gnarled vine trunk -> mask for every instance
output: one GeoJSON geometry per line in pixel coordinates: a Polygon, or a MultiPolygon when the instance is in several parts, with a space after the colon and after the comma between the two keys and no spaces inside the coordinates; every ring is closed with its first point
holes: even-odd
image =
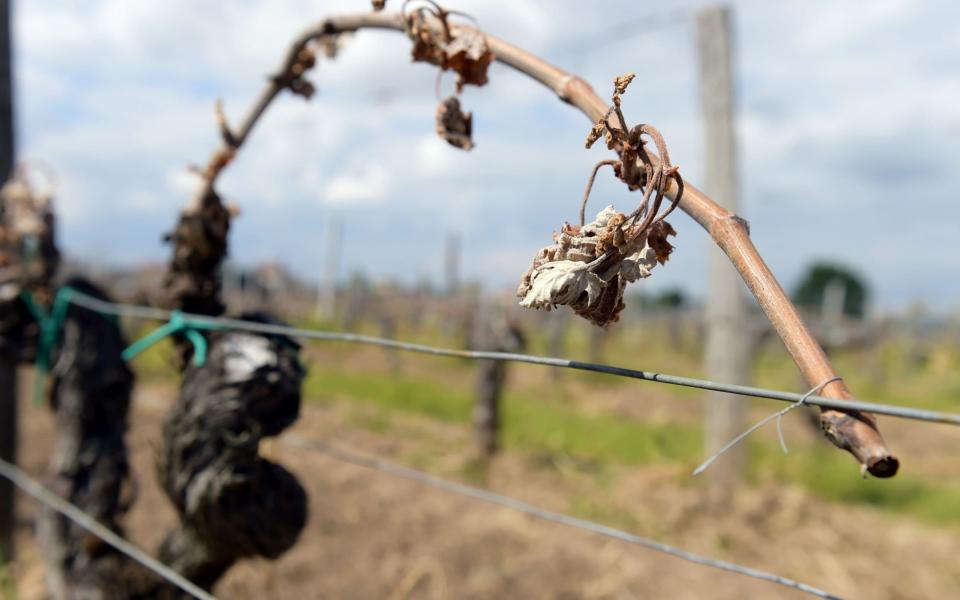
{"type": "MultiPolygon", "coordinates": [[[[115,320],[74,304],[68,309],[52,364],[49,400],[56,419],[57,438],[48,469],[47,484],[55,492],[110,529],[122,534],[121,520],[133,500],[125,436],[134,376],[121,357],[125,341],[115,320]]],[[[37,535],[46,566],[46,577],[51,597],[59,599],[104,599],[136,597],[157,582],[138,565],[56,511],[44,507],[37,520],[37,535]]],[[[105,295],[86,281],[77,279],[66,282],[69,286],[91,296],[106,299],[105,295]]]]}

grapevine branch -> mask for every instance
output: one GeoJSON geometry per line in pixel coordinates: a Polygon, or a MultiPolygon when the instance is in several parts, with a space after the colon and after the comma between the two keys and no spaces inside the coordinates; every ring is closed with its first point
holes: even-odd
{"type": "MultiPolygon", "coordinates": [[[[669,163],[656,154],[645,150],[646,157],[637,156],[636,146],[626,144],[641,132],[627,129],[619,113],[617,123],[606,122],[611,131],[620,129],[610,145],[626,169],[645,174],[648,165],[664,165],[662,183],[655,187],[706,230],[714,241],[727,255],[758,302],[808,383],[813,386],[838,374],[750,239],[745,221],[719,205],[698,188],[670,175],[669,163]]],[[[291,83],[290,77],[311,42],[327,40],[335,36],[364,29],[380,29],[408,33],[405,17],[398,13],[375,12],[328,18],[307,29],[294,40],[276,76],[271,78],[240,128],[233,131],[224,125],[221,130],[233,132],[212,155],[194,204],[186,210],[198,212],[207,204],[220,202],[213,190],[216,178],[247,139],[256,122],[276,96],[291,83]]],[[[611,108],[585,81],[505,41],[465,25],[452,25],[441,19],[429,18],[428,24],[438,36],[481,35],[498,61],[534,79],[553,91],[561,100],[576,107],[595,123],[606,120],[611,114],[611,108]]],[[[900,462],[888,449],[878,429],[874,415],[866,412],[822,409],[821,424],[827,438],[836,446],[851,453],[866,471],[877,477],[890,477],[896,474],[900,462]]],[[[841,379],[826,385],[821,394],[827,398],[849,399],[853,396],[841,379]]]]}

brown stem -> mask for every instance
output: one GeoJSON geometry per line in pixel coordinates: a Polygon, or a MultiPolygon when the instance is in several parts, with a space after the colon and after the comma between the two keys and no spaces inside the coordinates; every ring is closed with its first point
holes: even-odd
{"type": "MultiPolygon", "coordinates": [[[[780,285],[752,243],[743,220],[717,204],[693,185],[686,183],[678,206],[704,228],[727,255],[759,303],[806,380],[812,386],[838,375],[780,285]]],[[[501,39],[487,35],[488,44],[498,60],[548,87],[562,100],[578,108],[594,123],[607,114],[610,108],[583,79],[564,71],[501,39]]],[[[821,422],[827,437],[837,446],[852,453],[865,470],[878,477],[891,477],[897,472],[899,461],[887,448],[872,414],[861,412],[848,413],[827,409],[822,411],[821,422]]],[[[405,31],[401,14],[377,13],[330,17],[298,36],[291,48],[283,65],[286,70],[301,48],[314,38],[370,28],[405,31]]],[[[272,82],[261,95],[243,126],[235,135],[240,147],[258,118],[281,89],[272,82]]],[[[835,381],[824,388],[820,395],[831,398],[846,399],[853,397],[842,381],[835,381]]],[[[676,179],[670,178],[665,194],[676,201],[678,188],[676,179]]],[[[212,191],[215,176],[207,180],[205,191],[212,191]]],[[[659,157],[649,152],[650,158],[657,164],[659,157]]],[[[453,30],[469,28],[460,25],[453,30]]]]}

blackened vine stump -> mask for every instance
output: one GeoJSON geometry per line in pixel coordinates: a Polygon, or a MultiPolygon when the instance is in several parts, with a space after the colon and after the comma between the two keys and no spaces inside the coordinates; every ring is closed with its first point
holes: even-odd
{"type": "MultiPolygon", "coordinates": [[[[276,558],[293,546],[305,524],[307,515],[307,498],[304,489],[288,470],[258,455],[260,440],[280,433],[298,418],[304,370],[299,361],[299,345],[288,337],[219,331],[208,334],[209,352],[204,366],[187,365],[179,399],[163,425],[164,450],[157,466],[162,487],[180,515],[182,525],[166,537],[160,549],[160,559],[202,587],[210,588],[238,559],[254,556],[276,558]]],[[[259,313],[240,317],[261,322],[279,323],[259,313]]]]}
{"type": "Polygon", "coordinates": [[[212,197],[202,203],[197,211],[183,211],[173,231],[165,236],[164,240],[174,246],[169,268],[164,280],[164,296],[161,300],[162,305],[191,313],[216,315],[223,312],[224,306],[220,299],[221,276],[220,267],[227,250],[227,239],[232,215],[229,209],[224,206],[217,195],[211,191],[212,197]]]}
{"type": "MultiPolygon", "coordinates": [[[[67,312],[51,371],[50,405],[55,414],[58,435],[48,469],[47,485],[58,494],[110,529],[122,535],[121,520],[134,500],[124,439],[134,377],[121,355],[126,343],[116,320],[72,304],[67,312]]],[[[46,580],[52,597],[101,599],[138,597],[158,584],[156,578],[130,559],[57,512],[45,507],[37,520],[37,535],[46,565],[46,580]]],[[[70,288],[103,300],[110,300],[105,294],[84,280],[75,279],[65,282],[70,288]]]]}

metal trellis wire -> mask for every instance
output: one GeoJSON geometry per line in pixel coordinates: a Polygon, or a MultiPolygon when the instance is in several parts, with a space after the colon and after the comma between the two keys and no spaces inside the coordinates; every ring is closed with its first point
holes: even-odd
{"type": "MultiPolygon", "coordinates": [[[[359,334],[311,329],[186,313],[180,313],[183,323],[205,328],[214,324],[222,328],[315,340],[365,344],[437,356],[473,359],[499,360],[603,373],[627,378],[775,400],[829,408],[845,411],[862,411],[905,419],[960,426],[960,414],[854,400],[844,400],[812,395],[747,386],[560,358],[501,352],[459,350],[399,341],[359,334]]],[[[104,301],[78,292],[71,297],[71,302],[103,314],[149,320],[169,321],[175,312],[153,307],[104,301]]]]}
{"type": "Polygon", "coordinates": [[[195,598],[202,600],[215,600],[214,596],[147,554],[99,522],[79,508],[43,486],[14,465],[0,458],[0,475],[41,503],[58,512],[92,534],[96,536],[117,550],[195,598]]]}

